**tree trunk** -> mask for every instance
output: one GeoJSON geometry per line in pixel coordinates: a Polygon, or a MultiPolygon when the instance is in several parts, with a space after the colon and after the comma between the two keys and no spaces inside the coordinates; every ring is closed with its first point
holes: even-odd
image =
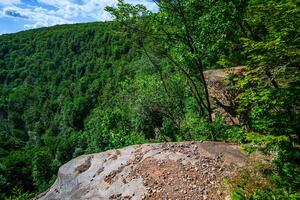
{"type": "Polygon", "coordinates": [[[214,140],[215,140],[215,135],[212,125],[213,120],[212,119],[212,111],[211,104],[210,102],[208,89],[206,81],[204,76],[203,69],[202,71],[201,69],[200,74],[202,81],[205,93],[205,97],[207,105],[208,116],[208,120],[210,124],[211,130],[211,139],[214,140]]]}

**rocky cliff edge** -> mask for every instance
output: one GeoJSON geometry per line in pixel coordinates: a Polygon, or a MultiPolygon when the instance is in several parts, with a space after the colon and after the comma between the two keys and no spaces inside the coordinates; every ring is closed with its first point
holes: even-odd
{"type": "Polygon", "coordinates": [[[145,199],[149,200],[160,199],[228,199],[228,195],[221,187],[221,183],[226,177],[229,178],[239,168],[246,165],[247,157],[239,150],[238,146],[229,144],[213,142],[185,142],[183,143],[168,143],[136,145],[116,150],[111,150],[101,153],[87,155],[83,155],[68,162],[59,169],[57,180],[50,189],[37,197],[36,199],[43,200],[71,200],[88,199],[92,200],[113,199],[127,199],[138,200],[145,199]]]}

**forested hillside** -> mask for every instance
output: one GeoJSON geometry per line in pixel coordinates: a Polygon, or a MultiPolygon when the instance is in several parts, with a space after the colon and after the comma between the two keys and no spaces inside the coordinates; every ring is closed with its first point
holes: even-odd
{"type": "MultiPolygon", "coordinates": [[[[56,27],[24,32],[12,35],[5,35],[0,37],[1,49],[1,141],[1,184],[2,192],[9,191],[15,187],[21,187],[26,191],[32,191],[34,188],[44,190],[60,165],[86,151],[97,151],[122,146],[142,140],[143,136],[130,136],[131,126],[125,108],[118,109],[117,105],[123,97],[118,95],[126,81],[132,79],[138,71],[136,64],[143,61],[137,47],[130,44],[130,36],[124,37],[114,36],[115,25],[111,23],[95,23],[56,27]]],[[[143,64],[147,67],[147,63],[143,64]]]]}
{"type": "Polygon", "coordinates": [[[292,0],[274,0],[265,2],[260,0],[222,1],[214,2],[209,0],[169,1],[157,1],[161,10],[157,13],[151,13],[142,6],[132,6],[120,1],[118,8],[107,8],[115,17],[115,21],[111,22],[65,25],[38,29],[0,36],[0,198],[17,199],[28,199],[33,194],[44,191],[55,180],[58,167],[75,157],[86,153],[99,152],[132,144],[160,141],[219,140],[243,144],[246,151],[250,153],[257,148],[274,156],[272,167],[258,169],[260,177],[255,179],[250,173],[248,178],[240,178],[231,184],[235,199],[267,199],[273,196],[280,198],[299,198],[300,178],[299,162],[300,78],[299,64],[300,60],[299,42],[300,22],[300,4],[292,0]],[[222,116],[212,117],[215,105],[209,98],[205,79],[203,74],[205,70],[225,67],[246,66],[246,72],[240,77],[229,77],[226,82],[232,91],[238,92],[236,111],[242,120],[240,124],[232,125],[226,124],[222,116]],[[249,180],[257,180],[256,184],[249,185],[249,180]]]}

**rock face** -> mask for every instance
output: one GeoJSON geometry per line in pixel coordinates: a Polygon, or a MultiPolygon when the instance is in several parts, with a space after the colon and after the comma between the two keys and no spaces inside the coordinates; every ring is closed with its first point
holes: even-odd
{"type": "Polygon", "coordinates": [[[70,161],[64,165],[59,169],[57,180],[50,189],[36,198],[40,200],[71,200],[88,199],[92,200],[113,199],[127,199],[138,200],[145,199],[149,200],[160,199],[225,199],[227,194],[220,188],[220,184],[225,177],[229,177],[240,167],[246,164],[247,158],[239,149],[236,145],[212,142],[187,142],[183,143],[174,143],[148,144],[131,146],[117,150],[112,150],[101,153],[81,156],[70,161]]]}
{"type": "Polygon", "coordinates": [[[229,89],[227,82],[226,84],[226,79],[230,76],[240,76],[244,73],[246,68],[242,66],[239,67],[228,68],[224,69],[210,70],[204,72],[205,79],[207,83],[209,95],[211,100],[213,104],[213,111],[214,115],[220,115],[224,116],[227,123],[231,125],[236,124],[240,124],[243,116],[239,116],[236,112],[237,106],[236,98],[240,91],[236,90],[229,89]]]}

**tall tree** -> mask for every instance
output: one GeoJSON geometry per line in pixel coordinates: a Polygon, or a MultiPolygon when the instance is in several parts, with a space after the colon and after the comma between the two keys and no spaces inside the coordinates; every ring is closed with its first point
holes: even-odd
{"type": "MultiPolygon", "coordinates": [[[[126,4],[123,0],[119,0],[118,8],[108,7],[106,8],[111,14],[129,30],[134,31],[145,41],[150,41],[154,43],[156,48],[151,50],[155,56],[167,59],[170,65],[172,65],[186,77],[190,85],[191,90],[198,105],[200,115],[206,114],[208,122],[212,124],[212,108],[207,85],[204,75],[204,71],[214,66],[222,55],[228,54],[229,48],[234,38],[236,28],[246,5],[246,0],[219,1],[201,0],[153,0],[159,6],[159,13],[152,13],[148,11],[141,5],[135,5],[126,4]]],[[[211,139],[216,139],[212,129],[211,139]]]]}
{"type": "Polygon", "coordinates": [[[244,92],[238,97],[240,104],[242,110],[251,110],[248,123],[254,131],[277,135],[290,134],[299,134],[299,99],[300,95],[299,84],[300,76],[299,65],[300,61],[299,40],[300,23],[299,20],[300,14],[299,3],[292,0],[282,0],[284,1],[274,0],[270,1],[252,0],[247,9],[246,16],[240,24],[245,33],[242,38],[243,44],[243,52],[247,57],[247,62],[248,70],[244,78],[240,83],[240,86],[244,92]]]}

